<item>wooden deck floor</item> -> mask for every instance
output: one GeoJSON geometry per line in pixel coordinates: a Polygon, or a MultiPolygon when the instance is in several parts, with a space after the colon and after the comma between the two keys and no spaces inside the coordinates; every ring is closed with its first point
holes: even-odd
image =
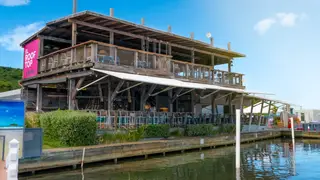
{"type": "Polygon", "coordinates": [[[6,176],[5,162],[0,160],[0,180],[6,180],[7,177],[6,176]]]}

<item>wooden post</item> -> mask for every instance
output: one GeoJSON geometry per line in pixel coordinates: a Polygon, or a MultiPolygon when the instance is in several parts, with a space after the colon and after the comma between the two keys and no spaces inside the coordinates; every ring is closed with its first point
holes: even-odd
{"type": "Polygon", "coordinates": [[[37,84],[37,90],[36,105],[36,110],[37,112],[41,112],[42,108],[42,94],[43,96],[42,90],[42,86],[41,84],[37,84]]]}
{"type": "Polygon", "coordinates": [[[146,93],[146,86],[144,85],[142,85],[140,93],[140,111],[144,111],[144,104],[145,106],[144,101],[144,97],[146,93]]]}
{"type": "Polygon", "coordinates": [[[233,115],[232,101],[232,94],[229,95],[229,99],[228,103],[229,109],[230,119],[229,119],[232,124],[234,119],[233,118],[234,113],[233,115]]]}
{"type": "Polygon", "coordinates": [[[39,49],[40,49],[39,53],[39,57],[40,57],[44,55],[44,40],[41,36],[39,39],[40,39],[40,42],[39,47],[40,45],[39,49]]]}
{"type": "Polygon", "coordinates": [[[214,38],[212,37],[211,36],[210,41],[211,46],[214,46],[214,38]]]}
{"type": "MultiPolygon", "coordinates": [[[[153,61],[152,65],[153,63],[153,68],[156,69],[158,68],[157,61],[157,56],[155,55],[153,55],[153,61]]],[[[153,42],[153,52],[156,53],[157,52],[156,49],[156,42],[153,42]]]]}
{"type": "Polygon", "coordinates": [[[112,103],[113,105],[111,98],[112,91],[111,90],[111,80],[109,80],[108,85],[108,111],[109,111],[113,110],[113,106],[112,103]]]}
{"type": "MultiPolygon", "coordinates": [[[[145,40],[143,37],[141,40],[141,50],[144,51],[146,50],[145,44],[145,40]]],[[[141,55],[141,60],[144,61],[145,61],[145,55],[143,52],[141,55]]]]}
{"type": "Polygon", "coordinates": [[[168,27],[168,32],[171,33],[172,31],[172,29],[170,25],[168,27]]]}
{"type": "Polygon", "coordinates": [[[191,94],[191,112],[195,113],[194,109],[196,97],[195,96],[195,91],[192,91],[191,94]]]}
{"type": "Polygon", "coordinates": [[[191,32],[190,35],[190,39],[194,39],[194,32],[191,32]]]}
{"type": "Polygon", "coordinates": [[[73,13],[74,15],[77,11],[77,0],[73,0],[73,13]]]}
{"type": "MultiPolygon", "coordinates": [[[[72,25],[72,38],[71,36],[72,42],[72,46],[75,46],[77,42],[77,24],[73,22],[72,25]]],[[[75,58],[75,49],[71,49],[71,64],[75,62],[76,61],[75,58]]],[[[73,14],[75,14],[77,10],[77,0],[73,0],[73,14]]]]}
{"type": "Polygon", "coordinates": [[[215,56],[213,55],[211,55],[211,59],[212,71],[212,77],[210,78],[212,81],[213,84],[215,82],[214,79],[215,81],[214,76],[215,78],[214,71],[215,61],[214,60],[215,56]]]}
{"type": "Polygon", "coordinates": [[[172,114],[173,110],[173,100],[172,102],[173,94],[173,90],[172,89],[168,91],[168,97],[169,95],[168,99],[169,107],[169,112],[171,112],[172,114]]]}
{"type": "Polygon", "coordinates": [[[216,94],[212,94],[211,97],[211,103],[212,109],[211,107],[212,113],[212,122],[215,122],[216,119],[215,114],[216,114],[215,111],[216,104],[215,100],[217,96],[216,94]]]}
{"type": "Polygon", "coordinates": [[[105,99],[104,102],[104,110],[107,110],[108,106],[108,86],[106,83],[104,86],[103,95],[105,99]]]}
{"type": "Polygon", "coordinates": [[[138,53],[136,50],[134,53],[134,67],[137,68],[138,68],[138,53]]]}
{"type": "Polygon", "coordinates": [[[113,17],[114,17],[114,9],[112,8],[110,8],[110,16],[113,17]]]}
{"type": "Polygon", "coordinates": [[[158,45],[159,46],[158,51],[159,54],[161,54],[161,40],[158,45]]]}
{"type": "Polygon", "coordinates": [[[75,88],[75,79],[69,79],[68,82],[68,109],[70,110],[74,110],[75,105],[73,99],[73,91],[75,88]]]}
{"type": "Polygon", "coordinates": [[[195,62],[195,54],[193,49],[191,52],[191,61],[192,65],[191,70],[191,77],[194,78],[195,78],[194,64],[195,62]]]}

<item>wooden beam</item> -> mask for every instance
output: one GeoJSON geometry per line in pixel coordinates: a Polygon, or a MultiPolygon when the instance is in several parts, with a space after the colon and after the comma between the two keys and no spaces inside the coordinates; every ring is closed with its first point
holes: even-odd
{"type": "Polygon", "coordinates": [[[109,80],[108,85],[108,109],[109,115],[108,113],[109,119],[110,120],[111,120],[110,115],[110,111],[113,110],[113,102],[111,100],[111,92],[112,94],[111,87],[111,80],[109,80]]]}
{"type": "MultiPolygon", "coordinates": [[[[113,32],[118,34],[122,34],[123,35],[140,39],[146,38],[148,38],[141,35],[130,33],[118,30],[113,29],[106,27],[97,25],[90,23],[85,22],[73,19],[68,19],[69,22],[79,24],[77,25],[85,26],[89,27],[106,31],[113,32]]],[[[193,48],[180,45],[172,43],[171,44],[170,42],[171,46],[183,49],[190,50],[190,51],[193,50],[197,52],[205,54],[214,55],[224,58],[229,59],[233,58],[231,57],[214,53],[193,48]]],[[[160,40],[154,39],[149,39],[153,42],[161,42],[160,40]]]]}
{"type": "Polygon", "coordinates": [[[179,88],[176,92],[172,98],[172,102],[174,102],[179,96],[183,89],[184,88],[179,88]]]}
{"type": "Polygon", "coordinates": [[[74,110],[75,105],[73,100],[72,97],[72,93],[75,88],[75,79],[69,79],[68,82],[68,109],[70,110],[74,110]]]}
{"type": "Polygon", "coordinates": [[[144,109],[144,97],[146,93],[146,85],[142,85],[141,89],[140,90],[140,111],[143,111],[144,109]]]}
{"type": "Polygon", "coordinates": [[[74,100],[76,96],[77,93],[77,89],[80,88],[85,79],[85,77],[81,77],[78,81],[75,88],[71,91],[73,91],[72,94],[72,100],[74,100]]]}
{"type": "Polygon", "coordinates": [[[145,103],[156,87],[157,85],[156,84],[152,84],[152,85],[148,91],[146,95],[145,93],[145,96],[143,98],[143,103],[145,103]]]}
{"type": "Polygon", "coordinates": [[[104,101],[103,96],[102,88],[100,82],[98,85],[99,95],[100,101],[103,102],[104,101]]]}
{"type": "Polygon", "coordinates": [[[124,83],[124,80],[121,80],[118,84],[113,93],[112,92],[111,101],[113,102],[115,97],[116,97],[118,91],[120,90],[124,83]]]}
{"type": "Polygon", "coordinates": [[[41,112],[42,110],[42,95],[43,93],[41,84],[37,84],[37,89],[36,104],[36,110],[37,112],[41,112]]]}
{"type": "Polygon", "coordinates": [[[172,99],[173,95],[173,90],[172,89],[168,91],[168,98],[169,108],[169,112],[172,113],[173,111],[173,103],[172,99]]]}
{"type": "Polygon", "coordinates": [[[58,38],[50,36],[46,36],[38,35],[38,38],[46,40],[49,40],[57,42],[65,43],[72,44],[72,41],[71,40],[67,40],[62,38],[58,38]]]}

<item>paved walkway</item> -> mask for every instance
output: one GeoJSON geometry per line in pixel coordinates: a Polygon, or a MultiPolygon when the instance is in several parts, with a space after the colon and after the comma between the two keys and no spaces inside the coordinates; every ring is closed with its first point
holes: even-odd
{"type": "Polygon", "coordinates": [[[0,160],[0,180],[6,180],[6,175],[5,162],[0,160]]]}

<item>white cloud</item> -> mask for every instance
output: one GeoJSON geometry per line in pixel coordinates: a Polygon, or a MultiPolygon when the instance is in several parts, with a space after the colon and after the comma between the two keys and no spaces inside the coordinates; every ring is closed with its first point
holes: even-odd
{"type": "Polygon", "coordinates": [[[260,21],[254,26],[254,30],[258,32],[261,35],[265,34],[271,27],[271,26],[277,21],[272,18],[266,18],[268,19],[264,19],[260,21]]]}
{"type": "Polygon", "coordinates": [[[295,26],[298,20],[302,20],[306,18],[306,14],[302,14],[288,13],[277,13],[277,15],[276,15],[281,25],[285,27],[291,27],[295,26]]]}
{"type": "Polygon", "coordinates": [[[283,13],[277,13],[275,16],[275,18],[272,17],[264,19],[260,21],[254,26],[254,30],[258,32],[261,35],[265,34],[271,27],[273,24],[278,23],[283,27],[292,27],[296,25],[298,21],[304,20],[307,16],[305,13],[300,14],[290,13],[285,13],[281,12],[283,13]]]}
{"type": "Polygon", "coordinates": [[[5,34],[1,35],[0,36],[0,46],[4,47],[6,50],[11,51],[21,51],[22,49],[19,44],[28,38],[33,34],[39,30],[43,25],[43,23],[38,22],[27,25],[23,26],[18,26],[14,29],[5,34]]]}
{"type": "Polygon", "coordinates": [[[30,0],[0,0],[0,6],[17,6],[26,5],[30,3],[30,0]]]}

